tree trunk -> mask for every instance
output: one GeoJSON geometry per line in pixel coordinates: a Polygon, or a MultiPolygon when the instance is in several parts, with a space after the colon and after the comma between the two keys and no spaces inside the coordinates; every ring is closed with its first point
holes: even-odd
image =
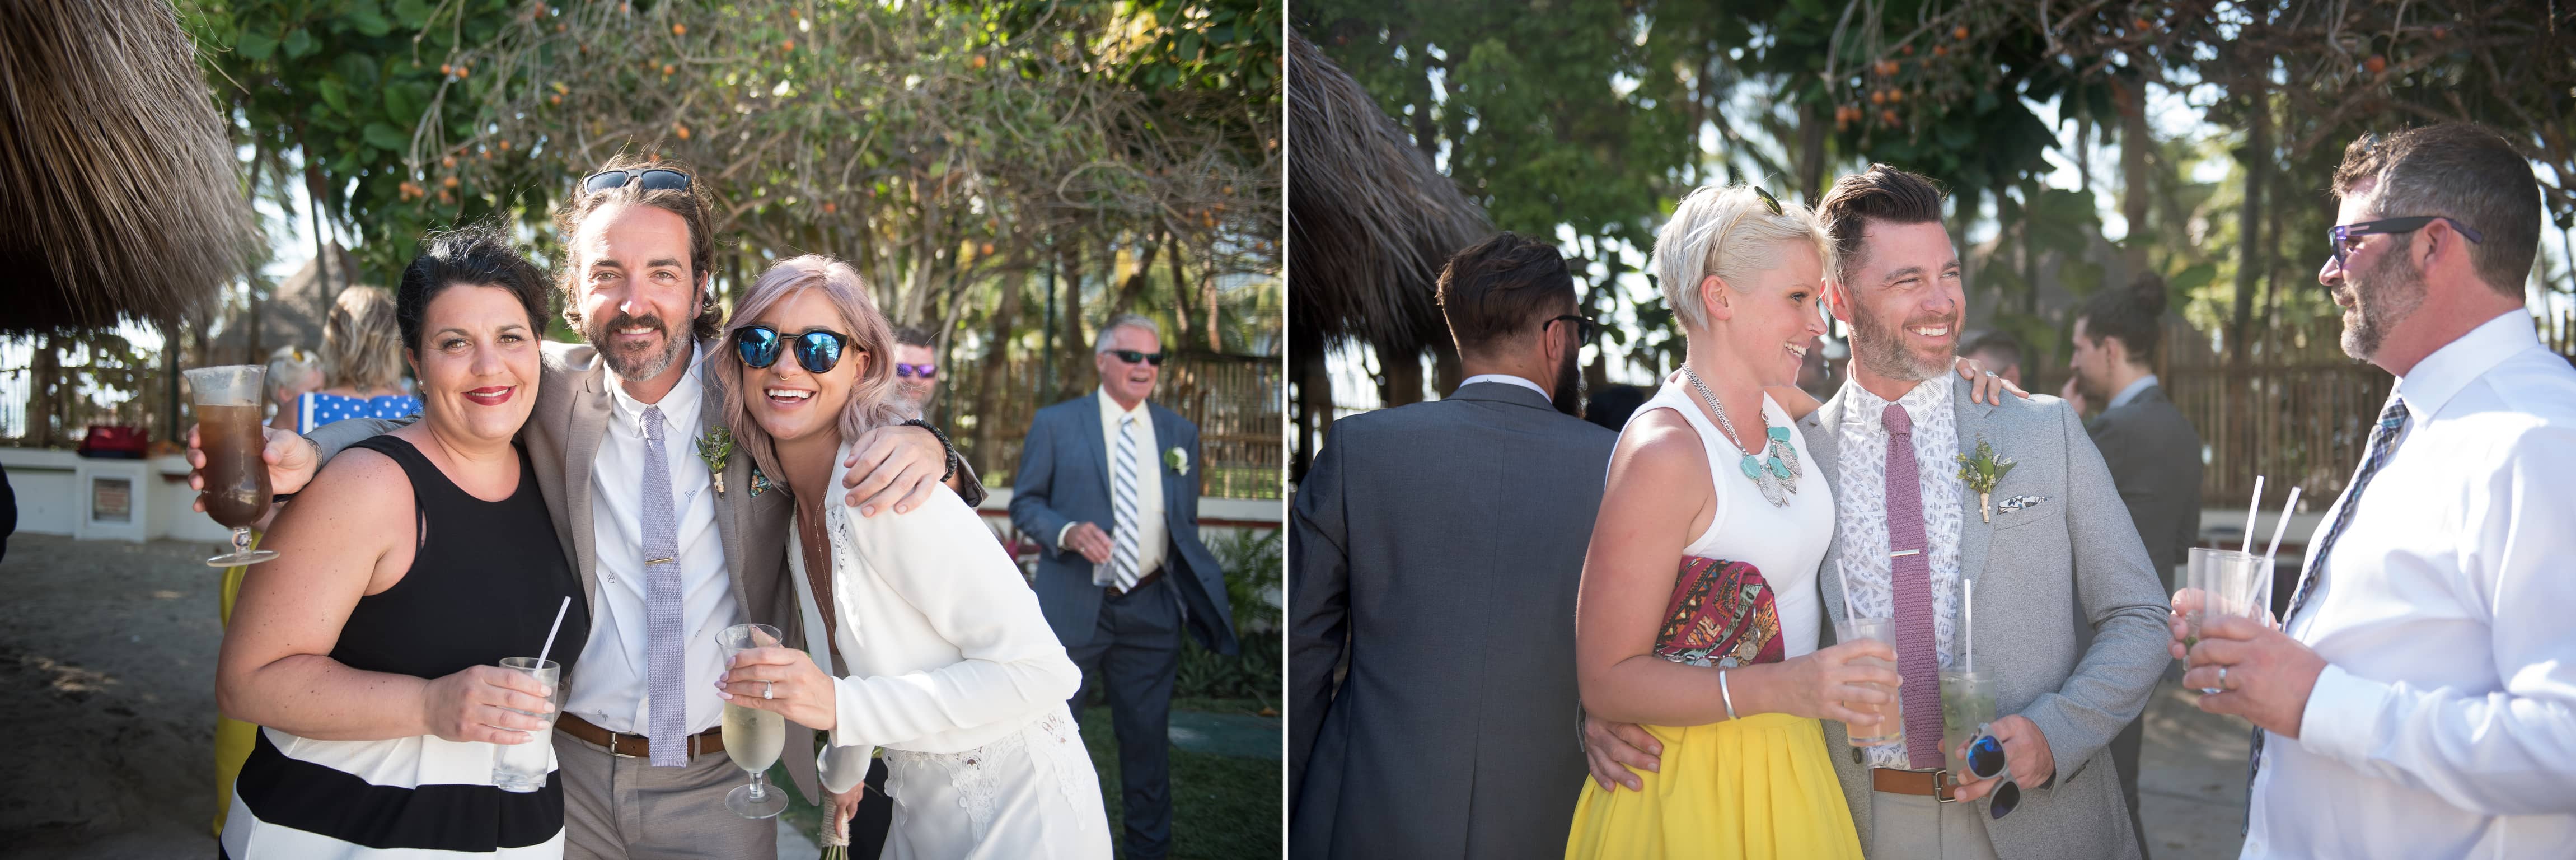
{"type": "Polygon", "coordinates": [[[1826,123],[1818,114],[1818,106],[1811,104],[1801,104],[1798,109],[1799,135],[1799,156],[1797,164],[1799,188],[1804,200],[1811,206],[1820,199],[1825,163],[1824,150],[1826,123]]]}
{"type": "Polygon", "coordinates": [[[1058,374],[1059,391],[1056,400],[1068,399],[1085,389],[1096,374],[1087,358],[1093,345],[1085,336],[1082,320],[1082,305],[1081,248],[1078,241],[1067,245],[1062,252],[1063,271],[1067,273],[1062,286],[1063,293],[1062,326],[1060,353],[1061,367],[1058,374]]]}
{"type": "MultiPolygon", "coordinates": [[[[1150,281],[1150,271],[1162,246],[1158,243],[1144,245],[1136,251],[1137,265],[1133,273],[1121,283],[1110,305],[1105,309],[1104,318],[1132,311],[1138,301],[1143,295],[1150,281]]],[[[1113,277],[1115,261],[1114,254],[1111,260],[1113,277]]]]}
{"type": "Polygon", "coordinates": [[[60,438],[55,428],[57,399],[55,391],[60,382],[60,361],[57,352],[59,343],[55,335],[47,334],[34,339],[28,377],[30,394],[26,418],[26,436],[38,448],[52,447],[60,438]]]}
{"type": "Polygon", "coordinates": [[[2263,260],[2261,239],[2263,196],[2272,172],[2271,121],[2268,99],[2257,84],[2254,94],[2245,97],[2249,108],[2248,138],[2245,149],[2244,197],[2239,214],[2240,229],[2238,263],[2229,340],[2231,366],[2241,369],[2247,359],[2257,277],[2263,260]]]}
{"type": "Polygon", "coordinates": [[[969,453],[980,475],[996,475],[1002,463],[996,444],[1000,423],[1001,393],[1006,388],[1010,341],[1025,291],[1025,280],[1037,277],[1033,270],[1019,279],[1003,278],[1001,301],[993,313],[978,376],[972,417],[974,422],[969,453]]]}
{"type": "MultiPolygon", "coordinates": [[[[1166,345],[1166,349],[1187,350],[1194,330],[1192,314],[1190,308],[1194,290],[1190,289],[1183,273],[1183,249],[1177,237],[1171,242],[1170,253],[1166,259],[1172,286],[1174,319],[1175,323],[1173,337],[1166,345]]],[[[1222,352],[1220,348],[1211,339],[1210,352],[1222,352]]]]}
{"type": "Polygon", "coordinates": [[[1380,399],[1383,407],[1392,407],[1421,402],[1424,396],[1422,354],[1418,351],[1406,351],[1394,345],[1381,343],[1373,346],[1380,364],[1380,399]]]}
{"type": "Polygon", "coordinates": [[[2145,84],[2141,81],[2126,81],[2116,84],[2126,96],[2120,110],[2123,127],[2121,133],[2123,182],[2122,211],[2128,227],[2122,255],[2133,278],[2148,271],[2148,242],[2146,230],[2151,200],[2147,160],[2152,142],[2144,112],[2145,84]]]}

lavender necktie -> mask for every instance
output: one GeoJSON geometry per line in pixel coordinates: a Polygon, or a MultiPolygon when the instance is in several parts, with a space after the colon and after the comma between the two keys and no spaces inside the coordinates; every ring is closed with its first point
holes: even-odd
{"type": "Polygon", "coordinates": [[[647,602],[647,658],[650,700],[647,733],[652,767],[678,767],[687,765],[683,592],[680,567],[676,562],[676,528],[663,416],[657,407],[647,407],[642,415],[647,454],[641,481],[641,551],[646,560],[647,602]]]}
{"type": "Polygon", "coordinates": [[[1891,583],[1895,636],[1901,678],[1900,697],[1909,767],[1918,770],[1933,770],[1942,767],[1942,723],[1933,603],[1930,583],[1929,548],[1926,541],[1916,455],[1911,442],[1911,418],[1900,405],[1890,404],[1882,413],[1882,422],[1889,434],[1885,460],[1885,504],[1891,557],[1891,583]]]}

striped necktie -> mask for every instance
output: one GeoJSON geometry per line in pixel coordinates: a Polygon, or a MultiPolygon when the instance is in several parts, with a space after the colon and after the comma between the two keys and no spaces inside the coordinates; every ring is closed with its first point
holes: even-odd
{"type": "MultiPolygon", "coordinates": [[[[2351,484],[2337,505],[2335,518],[2324,538],[2308,556],[2299,587],[2280,623],[2285,632],[2325,574],[2325,560],[2352,517],[2362,492],[2391,455],[2397,438],[2403,431],[2410,416],[2401,397],[2392,396],[2382,413],[2368,444],[2364,460],[2351,484]]],[[[2249,759],[2249,794],[2254,779],[2259,773],[2266,732],[2258,726],[2253,731],[2249,759]]],[[[2249,830],[2251,805],[2249,802],[2247,823],[2249,830]]]]}
{"type": "Polygon", "coordinates": [[[1137,441],[1134,434],[1135,417],[1132,413],[1121,417],[1113,469],[1114,546],[1107,585],[1114,585],[1122,594],[1136,585],[1140,572],[1136,569],[1139,560],[1137,527],[1138,497],[1137,468],[1137,441]]]}
{"type": "Polygon", "coordinates": [[[685,656],[682,571],[676,560],[676,524],[663,414],[655,407],[646,407],[642,418],[647,451],[641,480],[640,545],[646,568],[647,596],[648,737],[652,767],[677,767],[687,765],[685,656]]]}

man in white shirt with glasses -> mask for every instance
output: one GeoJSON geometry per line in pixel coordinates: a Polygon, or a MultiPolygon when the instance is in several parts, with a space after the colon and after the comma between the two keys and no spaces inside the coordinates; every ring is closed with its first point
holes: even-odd
{"type": "Polygon", "coordinates": [[[2238,617],[2213,621],[2187,652],[2177,620],[2173,653],[2189,660],[2186,687],[2223,690],[2200,699],[2204,711],[2243,716],[2256,725],[2244,857],[2560,857],[2576,849],[2576,534],[2576,369],[2541,345],[2522,299],[2541,231],[2540,199],[2529,163],[2498,135],[2473,125],[2449,124],[2363,138],[2348,148],[2332,187],[2340,200],[2333,254],[2318,276],[2344,310],[2344,350],[2397,376],[2392,395],[2368,424],[2335,417],[2367,440],[2363,460],[2319,527],[2280,632],[2238,617]]]}

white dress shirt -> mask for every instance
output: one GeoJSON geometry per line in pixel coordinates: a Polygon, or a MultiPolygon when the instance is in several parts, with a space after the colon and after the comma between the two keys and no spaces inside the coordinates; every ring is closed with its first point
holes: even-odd
{"type": "Polygon", "coordinates": [[[1545,389],[1529,379],[1509,374],[1481,374],[1467,378],[1460,384],[1459,388],[1481,383],[1494,383],[1516,385],[1537,393],[1544,399],[1553,400],[1545,389]]]}
{"type": "Polygon", "coordinates": [[[2159,384],[2158,377],[2153,373],[2145,375],[2134,381],[2110,398],[2104,407],[2105,410],[2117,408],[2133,400],[2147,388],[2159,384]]]}
{"type": "MultiPolygon", "coordinates": [[[[1114,496],[1117,477],[1117,456],[1121,420],[1132,415],[1135,423],[1126,431],[1136,438],[1137,523],[1137,574],[1140,578],[1156,571],[1164,561],[1168,534],[1162,484],[1163,454],[1158,447],[1146,401],[1140,400],[1132,410],[1121,407],[1104,389],[1096,390],[1104,441],[1104,475],[1108,477],[1110,491],[1114,496]]],[[[1058,533],[1057,547],[1063,547],[1065,538],[1077,523],[1068,522],[1058,533]]],[[[1115,542],[1115,522],[1095,524],[1115,542]]]]}
{"type": "Polygon", "coordinates": [[[2324,573],[2287,632],[2329,661],[2306,702],[2298,741],[2270,736],[2251,795],[2250,826],[2243,857],[2433,858],[2566,856],[2576,849],[2576,622],[2576,386],[2576,369],[2538,344],[2531,317],[2519,310],[2497,317],[2426,357],[2395,385],[2408,410],[2408,427],[2357,503],[2347,495],[2328,511],[2309,547],[2319,547],[2342,506],[2355,505],[2353,516],[2323,561],[2324,573]]]}
{"type": "MultiPolygon", "coordinates": [[[[1893,617],[1892,566],[1885,483],[1888,437],[1882,415],[1889,402],[1847,381],[1840,441],[1836,509],[1838,533],[1844,544],[1839,563],[1849,618],[1893,617]]],[[[1945,670],[1951,666],[1958,608],[1963,523],[1961,483],[1957,477],[1958,445],[1952,375],[1945,372],[1921,383],[1897,400],[1912,421],[1911,440],[1915,455],[1928,557],[1938,665],[1945,670]]],[[[1911,770],[1904,741],[1865,749],[1870,767],[1911,770]]],[[[1841,629],[1840,637],[1850,639],[1850,629],[1841,629]]]]}
{"type": "Polygon", "coordinates": [[[642,473],[650,451],[643,435],[643,409],[653,405],[662,411],[682,583],[685,650],[686,730],[693,734],[718,725],[722,707],[712,685],[723,673],[724,660],[714,638],[724,628],[741,622],[718,529],[710,473],[696,452],[695,440],[703,435],[702,412],[706,401],[700,356],[692,349],[689,370],[657,404],[645,404],[628,395],[613,374],[607,384],[611,407],[590,480],[597,585],[589,639],[567,694],[565,709],[604,729],[622,733],[645,733],[651,706],[647,650],[646,581],[641,546],[642,473]]]}

